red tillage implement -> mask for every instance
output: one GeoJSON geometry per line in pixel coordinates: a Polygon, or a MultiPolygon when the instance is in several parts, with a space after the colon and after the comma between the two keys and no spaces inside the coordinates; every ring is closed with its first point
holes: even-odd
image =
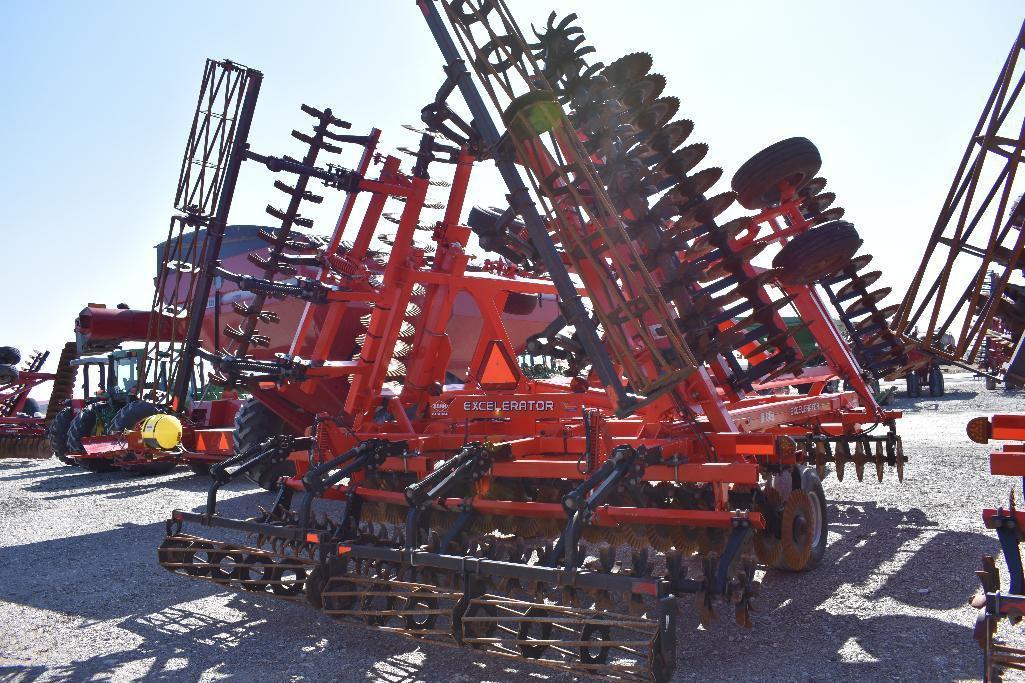
{"type": "MultiPolygon", "coordinates": [[[[996,638],[998,627],[1003,618],[1016,624],[1025,614],[1025,581],[1020,544],[1023,539],[1022,526],[1025,521],[1025,514],[1017,510],[1012,486],[1009,507],[983,510],[982,515],[985,526],[996,531],[1009,577],[1008,590],[1002,590],[999,570],[993,556],[984,556],[982,569],[976,572],[983,589],[972,601],[972,605],[980,610],[975,627],[975,637],[984,653],[984,681],[1001,681],[1001,673],[1007,670],[1025,670],[1025,651],[1009,646],[996,638]]],[[[1025,415],[995,415],[990,418],[980,417],[970,421],[967,428],[969,439],[985,444],[991,441],[1013,441],[990,454],[990,470],[992,475],[1022,477],[1025,493],[1025,415]]]]}
{"type": "MultiPolygon", "coordinates": [[[[411,170],[375,151],[379,135],[344,136],[332,111],[302,107],[314,120],[313,133],[292,133],[308,147],[302,160],[241,152],[275,172],[295,175],[296,185],[274,184],[290,197],[288,209],[267,208],[282,224],[265,235],[264,277],[247,279],[224,270],[213,255],[193,267],[195,296],[178,310],[198,330],[207,277],[230,277],[255,294],[217,352],[204,351],[195,336],[183,338],[180,356],[211,362],[218,383],[245,389],[302,436],[277,435],[247,447],[211,470],[214,479],[205,513],[174,511],[158,556],[163,567],[186,576],[292,599],[389,631],[612,678],[667,680],[675,666],[676,612],[682,597],[707,623],[719,601],[732,606],[738,623],[748,626],[758,564],[801,571],[821,563],[829,529],[821,480],[830,461],[842,478],[845,466],[904,469],[896,417],[874,403],[859,357],[884,369],[904,362],[866,278],[857,274],[869,257],[853,257],[861,242],[852,226],[828,211],[817,149],[801,137],[781,142],[754,156],[733,179],[734,191],[707,197],[721,170],[692,171],[707,151],[702,144],[684,145],[693,124],[671,120],[678,107],[645,55],[630,55],[607,66],[586,64],[579,29],[553,19],[529,46],[502,2],[421,2],[420,6],[445,59],[447,80],[422,115],[425,125],[411,170]],[[295,469],[278,480],[274,506],[245,522],[217,515],[217,489],[241,474],[264,479],[295,469]],[[297,231],[301,201],[323,201],[307,189],[312,179],[347,193],[332,237],[316,245],[297,231]],[[250,353],[269,338],[263,302],[278,295],[307,302],[288,353],[264,359],[250,353]],[[472,168],[485,159],[494,162],[509,189],[510,210],[473,209],[461,224],[472,168]],[[809,368],[778,313],[794,306],[816,340],[825,363],[809,368]],[[522,353],[549,358],[566,373],[560,378],[529,378],[517,359],[522,353]],[[318,165],[319,152],[340,153],[342,142],[363,147],[355,169],[318,165]],[[244,542],[209,540],[183,531],[187,523],[250,536],[244,542]],[[440,220],[424,220],[431,186],[449,186],[440,220]],[[358,193],[368,199],[352,243],[341,242],[358,193]],[[837,305],[861,350],[851,350],[832,321],[837,305]],[[756,213],[720,223],[717,217],[736,201],[756,213]],[[770,268],[753,265],[759,251],[783,243],[770,268]],[[457,88],[471,114],[469,124],[447,103],[457,88]],[[468,248],[474,233],[491,258],[476,265],[468,248]],[[429,171],[443,161],[454,168],[450,184],[433,179],[429,171]],[[298,264],[316,264],[318,277],[294,277],[298,264]],[[827,394],[826,385],[840,378],[853,390],[827,394]],[[501,110],[507,132],[501,135],[489,112],[501,110]],[[389,200],[402,204],[397,217],[384,213],[389,200]],[[456,317],[469,301],[477,315],[456,317]]],[[[217,224],[212,210],[187,212],[182,222],[217,224]]]]}
{"type": "Polygon", "coordinates": [[[40,372],[50,352],[36,352],[23,362],[21,368],[15,367],[21,359],[19,353],[11,347],[3,347],[0,352],[4,357],[0,357],[2,373],[0,377],[0,458],[47,458],[51,455],[46,436],[46,418],[38,412],[38,406],[30,396],[32,389],[55,379],[55,374],[40,372]]]}

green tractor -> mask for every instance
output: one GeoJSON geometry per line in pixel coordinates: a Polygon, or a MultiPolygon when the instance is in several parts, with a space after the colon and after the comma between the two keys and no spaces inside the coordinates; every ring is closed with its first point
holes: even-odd
{"type": "MultiPolygon", "coordinates": [[[[82,437],[119,433],[155,411],[151,403],[136,400],[138,391],[166,390],[166,377],[160,375],[167,370],[157,363],[156,377],[140,386],[139,368],[144,353],[143,349],[116,349],[105,355],[85,356],[72,361],[73,368],[82,368],[82,398],[71,398],[55,416],[48,430],[48,436],[55,455],[65,464],[82,467],[96,473],[126,468],[123,464],[118,466],[106,459],[87,456],[82,443],[82,437]],[[98,381],[93,385],[94,372],[98,381]]],[[[168,471],[175,466],[173,462],[142,463],[136,468],[140,473],[157,474],[168,471]]]]}

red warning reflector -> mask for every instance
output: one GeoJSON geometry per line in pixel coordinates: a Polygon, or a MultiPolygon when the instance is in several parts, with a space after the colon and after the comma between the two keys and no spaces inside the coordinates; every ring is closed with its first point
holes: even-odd
{"type": "Polygon", "coordinates": [[[518,366],[504,345],[497,340],[491,340],[486,348],[477,378],[479,384],[485,389],[510,389],[515,388],[519,380],[520,374],[518,366]]]}
{"type": "Polygon", "coordinates": [[[351,549],[351,547],[344,545],[339,544],[338,549],[338,554],[341,555],[348,553],[351,549]]]}
{"type": "Polygon", "coordinates": [[[306,541],[309,543],[315,543],[313,544],[319,543],[319,534],[315,533],[306,533],[306,541]]]}

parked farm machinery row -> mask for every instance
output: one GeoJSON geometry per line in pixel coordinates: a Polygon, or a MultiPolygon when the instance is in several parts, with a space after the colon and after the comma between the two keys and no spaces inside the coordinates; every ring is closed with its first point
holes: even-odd
{"type": "Polygon", "coordinates": [[[208,62],[188,145],[137,372],[139,383],[114,434],[82,435],[83,451],[135,453],[147,463],[190,454],[218,453],[205,513],[174,511],[158,556],[163,567],[187,577],[305,602],[331,615],[420,639],[457,644],[564,669],[625,679],[666,680],[675,667],[677,609],[690,603],[706,625],[724,603],[740,625],[749,626],[760,566],[804,571],[822,562],[829,526],[821,480],[830,468],[904,472],[904,456],[894,413],[876,404],[867,381],[914,366],[889,324],[858,236],[824,189],[818,150],[805,138],[788,139],[759,152],[733,176],[731,192],[712,193],[721,169],[698,169],[708,146],[688,141],[693,128],[643,53],[605,65],[584,59],[591,52],[572,16],[545,24],[528,42],[502,1],[419,1],[445,62],[445,82],[425,109],[411,168],[379,150],[380,130],[354,136],[332,110],[303,106],[313,126],[291,134],[305,146],[302,156],[275,156],[250,149],[247,138],[263,76],[232,62],[208,62]],[[257,232],[267,247],[248,257],[256,273],[229,268],[222,253],[236,180],[247,160],[269,169],[287,204],[266,209],[277,225],[257,232]],[[194,394],[197,360],[211,366],[214,384],[253,396],[251,440],[229,446],[228,430],[197,419],[196,408],[215,412],[229,397],[201,405],[194,394]],[[274,503],[247,521],[217,515],[218,490],[243,475],[276,489],[274,503]],[[493,161],[508,188],[508,209],[471,208],[461,224],[474,165],[493,161]],[[328,239],[313,238],[302,207],[326,201],[314,184],[344,194],[340,216],[328,239]],[[792,308],[804,322],[826,363],[810,367],[780,314],[792,308]],[[565,377],[528,378],[515,360],[523,352],[552,359],[565,377]],[[174,418],[184,425],[181,442],[163,442],[149,418],[174,418]],[[217,280],[244,292],[222,325],[217,280]],[[271,306],[282,299],[300,303],[301,315],[288,322],[271,306]],[[351,242],[342,241],[362,194],[366,199],[351,242]],[[185,526],[215,529],[229,541],[201,537],[185,526]],[[488,256],[481,261],[470,252],[473,234],[488,256]],[[340,165],[348,150],[359,153],[354,166],[340,165]],[[737,203],[750,213],[721,219],[737,203]],[[826,392],[839,379],[852,390],[826,392]]]}

